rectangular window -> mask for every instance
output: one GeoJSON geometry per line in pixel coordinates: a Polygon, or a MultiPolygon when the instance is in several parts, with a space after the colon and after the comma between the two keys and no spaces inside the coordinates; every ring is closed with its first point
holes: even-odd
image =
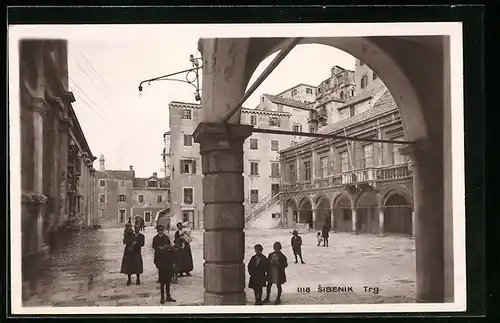
{"type": "Polygon", "coordinates": [[[125,213],[127,212],[123,209],[120,209],[119,212],[119,222],[121,223],[125,223],[125,217],[126,219],[125,213]]]}
{"type": "Polygon", "coordinates": [[[363,146],[363,165],[365,168],[372,167],[373,167],[373,146],[372,144],[368,144],[368,145],[363,146]]]}
{"type": "Polygon", "coordinates": [[[321,159],[320,157],[321,173],[321,177],[323,177],[323,178],[328,176],[328,157],[322,157],[321,159]]]}
{"type": "Polygon", "coordinates": [[[98,182],[100,182],[100,186],[103,187],[105,187],[105,180],[102,179],[98,182]]]}
{"type": "Polygon", "coordinates": [[[191,205],[193,204],[193,188],[184,188],[183,191],[183,198],[184,204],[191,205]]]}
{"type": "Polygon", "coordinates": [[[347,172],[349,169],[349,155],[347,151],[345,151],[340,153],[341,165],[341,171],[343,172],[347,172]]]}
{"type": "Polygon", "coordinates": [[[144,212],[144,221],[148,223],[151,222],[151,212],[147,211],[148,212],[144,212]]]}
{"type": "Polygon", "coordinates": [[[184,134],[184,146],[192,146],[193,144],[193,139],[192,135],[188,135],[184,134]]]}
{"type": "Polygon", "coordinates": [[[182,119],[190,119],[188,120],[192,119],[192,117],[191,110],[187,109],[185,109],[183,110],[182,119]]]}
{"type": "Polygon", "coordinates": [[[354,116],[355,114],[355,106],[351,106],[349,109],[349,113],[350,117],[354,116]]]}
{"type": "Polygon", "coordinates": [[[161,195],[157,195],[157,203],[162,203],[163,201],[163,196],[161,195]]]}
{"type": "Polygon", "coordinates": [[[250,149],[254,150],[258,149],[258,140],[256,139],[251,138],[250,141],[250,149]]]}
{"type": "Polygon", "coordinates": [[[306,88],[306,94],[312,94],[313,93],[311,88],[306,88]]]}
{"type": "Polygon", "coordinates": [[[100,203],[105,203],[106,201],[106,195],[102,194],[100,196],[99,194],[99,199],[100,203]]]}
{"type": "Polygon", "coordinates": [[[365,88],[368,84],[368,79],[367,75],[364,75],[361,79],[361,89],[365,88]]]}
{"type": "Polygon", "coordinates": [[[311,162],[309,161],[304,161],[304,180],[311,180],[311,162]]]}
{"type": "Polygon", "coordinates": [[[157,183],[157,181],[155,180],[151,180],[149,181],[148,182],[148,187],[150,188],[154,188],[158,186],[157,183]]]}
{"type": "Polygon", "coordinates": [[[300,124],[294,124],[293,127],[293,131],[296,132],[302,132],[302,128],[300,124]]]}
{"type": "Polygon", "coordinates": [[[250,165],[250,175],[257,176],[259,175],[258,162],[251,162],[250,165]]]}
{"type": "Polygon", "coordinates": [[[126,196],[124,195],[119,195],[119,202],[126,202],[126,196]]]}
{"type": "Polygon", "coordinates": [[[250,192],[250,203],[255,204],[253,203],[258,203],[259,201],[258,194],[258,190],[256,189],[251,189],[250,192]]]}
{"type": "Polygon", "coordinates": [[[277,162],[272,162],[271,165],[271,177],[275,178],[279,177],[279,163],[277,162]]]}
{"type": "Polygon", "coordinates": [[[98,214],[100,218],[104,218],[105,216],[104,211],[103,213],[104,210],[103,209],[99,209],[98,212],[98,214]]]}
{"type": "Polygon", "coordinates": [[[194,222],[194,211],[185,210],[184,212],[183,210],[183,222],[187,222],[191,224],[192,223],[194,222]]]}
{"type": "Polygon", "coordinates": [[[292,164],[289,164],[289,168],[290,178],[291,183],[295,183],[296,181],[296,166],[293,162],[292,164]]]}
{"type": "MultiPolygon", "coordinates": [[[[403,147],[405,145],[394,143],[393,144],[392,158],[393,164],[400,164],[406,162],[407,160],[406,156],[402,155],[399,150],[399,148],[403,147]]],[[[404,137],[399,137],[392,140],[403,141],[404,141],[404,137]]]]}
{"type": "Polygon", "coordinates": [[[277,140],[271,140],[271,150],[274,151],[279,151],[279,141],[277,140]]]}
{"type": "Polygon", "coordinates": [[[316,132],[316,128],[314,127],[309,127],[309,132],[311,133],[315,133],[316,132]]]}
{"type": "Polygon", "coordinates": [[[257,123],[257,119],[256,115],[251,115],[250,118],[250,124],[252,125],[256,125],[257,123]]]}
{"type": "Polygon", "coordinates": [[[298,93],[297,89],[294,89],[294,91],[293,89],[291,93],[292,97],[297,95],[298,93]]]}
{"type": "Polygon", "coordinates": [[[180,173],[183,174],[196,174],[196,160],[187,159],[183,159],[181,160],[180,161],[180,173]]]}
{"type": "Polygon", "coordinates": [[[272,126],[274,126],[279,127],[280,125],[279,118],[275,117],[270,117],[269,121],[269,125],[272,126]]]}
{"type": "Polygon", "coordinates": [[[144,195],[138,195],[138,201],[139,203],[143,203],[144,201],[144,195]]]}

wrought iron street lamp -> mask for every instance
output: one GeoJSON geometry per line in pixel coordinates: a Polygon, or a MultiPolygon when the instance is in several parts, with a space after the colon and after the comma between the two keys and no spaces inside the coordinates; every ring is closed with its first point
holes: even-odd
{"type": "Polygon", "coordinates": [[[186,83],[194,87],[195,89],[194,95],[196,101],[201,101],[200,89],[199,84],[199,71],[202,67],[200,64],[201,58],[195,58],[193,54],[191,54],[189,59],[192,65],[192,68],[169,74],[141,81],[138,87],[139,92],[142,92],[144,83],[150,84],[155,81],[174,81],[186,83]],[[185,78],[171,78],[174,76],[181,75],[185,73],[185,78]]]}

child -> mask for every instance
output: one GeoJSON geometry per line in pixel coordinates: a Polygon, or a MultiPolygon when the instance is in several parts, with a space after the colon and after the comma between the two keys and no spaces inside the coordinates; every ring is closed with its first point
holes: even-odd
{"type": "Polygon", "coordinates": [[[317,242],[318,240],[317,246],[321,246],[320,245],[323,240],[322,235],[321,237],[321,232],[317,232],[317,242]]]}
{"type": "Polygon", "coordinates": [[[177,264],[180,252],[181,252],[181,248],[180,241],[175,241],[172,249],[173,263],[173,267],[172,284],[177,284],[178,282],[178,264],[177,264]]]}
{"type": "Polygon", "coordinates": [[[297,256],[299,256],[302,264],[305,264],[303,260],[302,255],[301,249],[302,241],[301,237],[298,235],[298,231],[296,230],[294,230],[292,234],[294,234],[293,235],[291,239],[291,244],[292,248],[295,258],[295,263],[299,263],[298,262],[297,256]]]}
{"type": "Polygon", "coordinates": [[[153,247],[155,250],[154,258],[154,262],[158,270],[159,276],[161,296],[160,304],[164,304],[166,301],[171,302],[177,301],[171,297],[170,292],[170,286],[172,278],[173,266],[173,254],[172,250],[168,236],[164,235],[164,229],[163,225],[159,225],[157,229],[159,234],[155,236],[153,240],[153,247]]]}
{"type": "Polygon", "coordinates": [[[259,243],[254,246],[255,254],[250,260],[248,264],[248,270],[250,277],[249,283],[248,287],[254,290],[255,300],[255,305],[263,305],[262,299],[263,287],[266,287],[267,273],[269,266],[269,260],[262,254],[263,248],[259,243]]]}
{"type": "Polygon", "coordinates": [[[270,263],[267,278],[268,276],[268,283],[266,291],[266,297],[263,302],[264,304],[269,303],[272,284],[276,284],[277,288],[277,297],[274,303],[276,305],[281,304],[282,284],[286,283],[286,278],[285,269],[288,265],[286,256],[281,252],[282,247],[280,242],[275,242],[273,246],[274,252],[270,253],[268,259],[270,263]]]}

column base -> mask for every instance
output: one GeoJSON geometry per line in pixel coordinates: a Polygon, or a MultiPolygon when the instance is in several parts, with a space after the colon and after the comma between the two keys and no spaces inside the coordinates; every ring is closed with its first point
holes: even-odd
{"type": "Polygon", "coordinates": [[[204,294],[204,305],[246,305],[246,293],[244,292],[217,294],[210,293],[205,291],[204,294]]]}
{"type": "Polygon", "coordinates": [[[357,235],[360,233],[356,232],[351,232],[352,235],[357,235]]]}
{"type": "Polygon", "coordinates": [[[384,233],[379,233],[378,236],[380,237],[384,237],[387,235],[384,233]]]}

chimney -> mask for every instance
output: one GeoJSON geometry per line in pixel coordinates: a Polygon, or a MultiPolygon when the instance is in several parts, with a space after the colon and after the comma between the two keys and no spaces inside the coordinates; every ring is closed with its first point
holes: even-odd
{"type": "Polygon", "coordinates": [[[99,160],[99,170],[102,171],[100,172],[105,171],[105,161],[104,154],[101,154],[99,160]]]}
{"type": "Polygon", "coordinates": [[[130,165],[129,167],[130,171],[133,171],[134,170],[133,165],[130,165]]]}
{"type": "Polygon", "coordinates": [[[157,172],[153,172],[153,176],[157,177],[155,176],[157,176],[157,172]]]}

